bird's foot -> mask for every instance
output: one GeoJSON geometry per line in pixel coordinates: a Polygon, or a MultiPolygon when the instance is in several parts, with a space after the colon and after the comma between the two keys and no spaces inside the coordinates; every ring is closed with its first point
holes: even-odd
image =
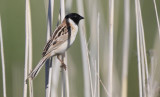
{"type": "Polygon", "coordinates": [[[66,66],[63,62],[60,67],[65,70],[66,70],[66,66]]]}

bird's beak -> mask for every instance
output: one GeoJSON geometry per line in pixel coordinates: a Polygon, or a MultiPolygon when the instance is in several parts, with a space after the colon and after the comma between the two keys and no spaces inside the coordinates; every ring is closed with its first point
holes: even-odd
{"type": "Polygon", "coordinates": [[[80,20],[81,19],[83,19],[85,18],[81,16],[80,20]]]}

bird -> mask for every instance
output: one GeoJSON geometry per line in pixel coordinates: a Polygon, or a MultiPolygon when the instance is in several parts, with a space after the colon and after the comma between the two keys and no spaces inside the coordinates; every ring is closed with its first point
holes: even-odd
{"type": "Polygon", "coordinates": [[[43,51],[42,56],[42,57],[37,65],[29,74],[27,78],[27,79],[30,78],[33,80],[36,77],[43,66],[44,64],[50,57],[57,56],[58,59],[61,63],[62,65],[60,66],[66,70],[66,65],[65,65],[63,60],[61,60],[59,56],[63,54],[73,43],[75,40],[76,36],[78,32],[78,25],[80,21],[81,20],[85,18],[80,15],[76,13],[70,13],[66,15],[61,24],[57,27],[56,28],[53,32],[46,44],[43,51]]]}

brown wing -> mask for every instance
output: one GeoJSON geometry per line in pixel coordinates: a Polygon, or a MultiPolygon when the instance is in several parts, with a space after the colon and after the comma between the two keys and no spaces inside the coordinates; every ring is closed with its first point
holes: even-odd
{"type": "Polygon", "coordinates": [[[70,31],[70,27],[71,26],[67,25],[67,22],[66,24],[64,20],[63,23],[57,27],[57,28],[53,33],[53,34],[50,39],[47,43],[43,51],[42,55],[44,56],[53,50],[54,50],[67,40],[69,35],[68,36],[68,31],[70,31]]]}
{"type": "Polygon", "coordinates": [[[57,39],[57,40],[54,41],[52,46],[51,44],[50,46],[47,51],[46,53],[45,51],[45,55],[46,55],[56,49],[60,46],[62,45],[60,44],[62,44],[66,41],[68,40],[68,34],[64,34],[66,35],[61,36],[58,38],[57,39]],[[60,37],[62,39],[59,40],[60,37]]]}
{"type": "Polygon", "coordinates": [[[45,46],[43,51],[42,56],[45,56],[48,49],[52,41],[51,39],[50,39],[45,46]]]}

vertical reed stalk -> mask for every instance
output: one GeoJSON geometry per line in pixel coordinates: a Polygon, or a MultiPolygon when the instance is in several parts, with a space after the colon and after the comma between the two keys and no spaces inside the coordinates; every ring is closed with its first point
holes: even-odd
{"type": "Polygon", "coordinates": [[[2,76],[3,82],[3,97],[7,97],[6,92],[6,83],[5,70],[5,65],[4,54],[3,41],[2,29],[1,16],[0,14],[0,36],[1,50],[1,55],[2,69],[2,74],[3,78],[2,76]]]}
{"type": "MultiPolygon", "coordinates": [[[[25,43],[25,59],[24,74],[24,84],[23,97],[27,97],[27,85],[26,78],[27,80],[28,70],[30,70],[31,72],[32,64],[32,41],[31,37],[32,39],[31,35],[32,37],[31,32],[31,18],[30,5],[30,1],[28,0],[26,0],[26,6],[25,11],[26,9],[25,14],[25,31],[26,35],[25,38],[26,36],[25,43]]],[[[31,97],[33,97],[33,87],[32,82],[29,78],[29,93],[31,97]]]]}
{"type": "Polygon", "coordinates": [[[157,22],[158,29],[159,35],[159,39],[160,37],[160,26],[158,14],[157,9],[156,2],[157,1],[153,0],[155,10],[157,22]]]}
{"type": "MultiPolygon", "coordinates": [[[[30,4],[30,0],[27,1],[28,3],[27,7],[28,5],[28,13],[26,13],[28,17],[28,20],[25,22],[28,22],[28,43],[29,49],[28,47],[29,52],[27,53],[29,53],[28,58],[29,56],[28,61],[28,68],[29,72],[32,71],[32,30],[31,19],[31,15],[30,4]]],[[[33,80],[29,79],[29,93],[30,97],[33,97],[33,80]]]]}
{"type": "Polygon", "coordinates": [[[114,25],[114,0],[109,0],[109,60],[108,75],[109,75],[108,80],[108,88],[110,96],[111,97],[112,97],[112,93],[113,89],[112,91],[113,86],[112,88],[113,84],[112,85],[113,80],[112,82],[113,76],[113,51],[114,47],[113,42],[114,44],[113,40],[114,36],[113,37],[114,33],[113,29],[114,25]]]}
{"type": "Polygon", "coordinates": [[[140,55],[141,59],[141,63],[142,73],[142,87],[143,93],[143,97],[146,97],[146,88],[145,83],[146,85],[145,80],[146,80],[145,77],[145,72],[144,59],[144,55],[143,48],[142,44],[143,46],[142,41],[142,35],[140,34],[142,34],[141,30],[139,34],[140,44],[140,53],[141,57],[140,55]]]}
{"type": "MultiPolygon", "coordinates": [[[[65,96],[69,97],[69,86],[68,75],[68,71],[66,68],[66,72],[63,68],[61,69],[62,73],[60,74],[62,74],[61,78],[62,76],[61,81],[61,85],[62,89],[61,87],[61,94],[62,92],[61,97],[65,97],[65,96]],[[66,87],[67,85],[67,89],[66,87]],[[67,94],[66,92],[67,90],[67,94]]],[[[64,0],[60,0],[60,6],[61,12],[60,10],[61,18],[61,23],[65,17],[65,1],[64,0]]],[[[65,53],[62,57],[64,59],[61,59],[65,61],[64,62],[67,66],[67,53],[65,53]]]]}
{"type": "MultiPolygon", "coordinates": [[[[65,77],[66,75],[65,81],[66,79],[66,97],[70,97],[69,89],[70,91],[69,86],[69,79],[68,70],[66,70],[66,74],[65,77]]],[[[67,55],[67,54],[66,53],[66,55],[67,55]]],[[[66,60],[67,60],[67,59],[66,58],[66,60]]],[[[67,62],[66,61],[66,63],[67,63],[67,62]]]]}
{"type": "MultiPolygon", "coordinates": [[[[144,31],[142,18],[141,11],[140,2],[139,0],[135,2],[138,4],[136,5],[137,9],[136,7],[137,12],[136,17],[137,15],[136,19],[139,21],[137,21],[138,29],[139,30],[137,34],[139,34],[138,37],[139,35],[138,39],[139,37],[139,52],[140,50],[139,54],[140,53],[138,57],[139,57],[140,61],[141,68],[140,66],[139,70],[140,68],[139,72],[143,73],[141,75],[142,78],[140,79],[142,79],[141,82],[142,80],[141,85],[142,91],[139,92],[142,92],[143,97],[147,97],[147,90],[146,90],[147,88],[149,92],[149,85],[148,81],[146,83],[146,76],[148,80],[148,67],[146,52],[145,39],[144,35],[144,31]]],[[[139,75],[140,77],[140,74],[139,75]]]]}
{"type": "Polygon", "coordinates": [[[61,11],[60,15],[61,13],[61,22],[62,22],[65,16],[65,1],[64,0],[60,0],[60,5],[61,9],[60,13],[61,11]]]}
{"type": "Polygon", "coordinates": [[[59,59],[58,61],[55,57],[54,60],[55,58],[54,62],[54,65],[52,65],[53,70],[52,73],[52,80],[51,93],[51,97],[58,97],[58,92],[57,91],[59,82],[60,70],[60,64],[59,59]]]}
{"type": "Polygon", "coordinates": [[[148,81],[149,77],[148,66],[147,58],[146,49],[146,44],[145,46],[146,42],[145,44],[144,30],[142,18],[141,10],[140,7],[141,9],[140,5],[140,1],[139,2],[140,17],[141,27],[142,32],[141,30],[142,42],[142,46],[141,44],[142,48],[143,56],[142,57],[144,62],[143,66],[144,64],[144,82],[143,83],[144,87],[143,91],[144,89],[144,95],[146,95],[146,97],[148,96],[148,92],[146,91],[151,91],[149,89],[149,85],[148,81]],[[146,81],[146,79],[147,79],[147,80],[146,81]],[[147,89],[149,90],[146,90],[147,89]]]}
{"type": "MultiPolygon", "coordinates": [[[[45,79],[45,85],[46,93],[45,97],[50,97],[51,93],[51,86],[52,72],[52,66],[53,68],[52,63],[52,58],[49,58],[46,63],[45,68],[45,76],[46,74],[45,79]]],[[[48,5],[48,12],[47,27],[47,42],[49,40],[52,33],[52,28],[53,16],[54,4],[54,0],[49,0],[48,5]]]]}
{"type": "Polygon", "coordinates": [[[140,29],[139,16],[139,12],[138,8],[139,10],[138,5],[138,0],[135,0],[135,6],[136,20],[136,28],[137,32],[136,30],[137,35],[136,33],[137,37],[137,47],[138,61],[138,69],[139,83],[139,97],[142,97],[143,93],[142,92],[142,72],[141,69],[142,71],[141,65],[142,64],[141,61],[142,63],[141,56],[140,52],[141,54],[140,49],[140,29]]]}
{"type": "MultiPolygon", "coordinates": [[[[84,97],[91,97],[90,94],[90,84],[89,80],[90,82],[89,75],[89,58],[88,54],[87,43],[85,34],[86,34],[85,22],[83,21],[81,21],[79,25],[80,35],[81,48],[82,56],[83,65],[83,69],[84,73],[83,71],[84,83],[84,97]]],[[[84,16],[84,11],[83,0],[77,0],[77,5],[78,13],[83,16],[84,16]]]]}
{"type": "Polygon", "coordinates": [[[54,4],[54,0],[49,0],[48,5],[48,12],[47,25],[47,41],[48,41],[52,33],[52,26],[53,18],[54,4]]]}
{"type": "Polygon", "coordinates": [[[97,24],[97,42],[98,46],[97,51],[98,55],[97,53],[98,56],[97,61],[97,70],[98,76],[96,77],[97,79],[97,96],[95,97],[100,97],[100,82],[98,77],[100,76],[100,72],[99,67],[100,63],[99,65],[100,62],[99,61],[100,58],[98,57],[100,57],[99,52],[99,43],[100,45],[99,41],[99,37],[100,23],[100,13],[98,11],[97,24]]]}
{"type": "MultiPolygon", "coordinates": [[[[97,48],[98,44],[97,38],[98,32],[96,32],[98,28],[97,25],[98,24],[97,17],[98,17],[97,14],[98,7],[96,6],[99,6],[95,4],[99,3],[95,0],[88,0],[88,5],[89,6],[91,7],[87,9],[89,9],[89,14],[91,14],[91,16],[89,20],[90,20],[90,38],[89,45],[90,43],[90,48],[89,52],[90,52],[89,54],[91,62],[90,60],[90,64],[89,67],[90,81],[91,93],[92,95],[90,96],[94,96],[93,92],[94,88],[92,88],[97,86],[93,86],[96,85],[97,83],[96,80],[97,76],[92,76],[97,74],[95,73],[98,71],[97,68],[98,68],[97,65],[98,56],[95,56],[99,53],[97,52],[98,46],[97,48]],[[92,4],[93,5],[89,5],[91,2],[92,4]],[[94,68],[96,68],[96,69],[95,71],[94,68]],[[95,83],[96,83],[96,84],[92,84],[95,83]]],[[[97,91],[96,90],[95,95],[97,95],[97,91]]],[[[96,89],[98,88],[95,88],[96,89]]]]}
{"type": "Polygon", "coordinates": [[[130,0],[124,0],[124,33],[123,48],[123,59],[122,63],[123,61],[122,66],[122,86],[121,97],[127,97],[128,82],[128,65],[129,51],[130,34],[130,0]]]}
{"type": "Polygon", "coordinates": [[[73,0],[67,0],[66,5],[66,12],[70,12],[71,8],[72,8],[73,0]]]}
{"type": "MultiPolygon", "coordinates": [[[[25,15],[25,31],[26,35],[25,38],[26,36],[25,43],[25,59],[24,74],[24,86],[23,93],[23,97],[27,97],[27,82],[26,81],[28,73],[28,70],[29,66],[28,68],[29,64],[33,63],[30,61],[33,59],[29,59],[31,53],[29,52],[32,51],[30,47],[29,49],[29,43],[31,42],[29,37],[32,35],[28,33],[31,33],[31,20],[30,5],[30,1],[28,0],[26,0],[26,7],[25,10],[26,8],[25,15]]],[[[30,89],[28,90],[30,90],[29,94],[31,95],[29,96],[33,96],[32,92],[33,88],[31,85],[32,85],[32,83],[30,79],[29,80],[29,85],[30,89]]],[[[31,70],[31,67],[30,68],[31,70]]]]}
{"type": "Polygon", "coordinates": [[[142,18],[141,9],[140,5],[140,1],[138,0],[139,15],[140,26],[141,30],[140,28],[140,32],[141,46],[140,44],[141,48],[141,52],[142,56],[141,54],[142,62],[142,71],[143,85],[143,89],[144,97],[147,97],[147,90],[146,90],[147,88],[149,92],[149,85],[147,80],[146,82],[146,78],[148,80],[149,79],[148,76],[148,65],[146,53],[146,47],[145,43],[144,30],[142,18]]]}
{"type": "Polygon", "coordinates": [[[27,97],[27,82],[26,81],[27,77],[28,65],[27,67],[28,63],[28,40],[27,42],[28,38],[28,34],[26,30],[26,34],[25,39],[26,37],[25,44],[25,60],[24,73],[24,86],[23,93],[23,97],[27,97]]]}

